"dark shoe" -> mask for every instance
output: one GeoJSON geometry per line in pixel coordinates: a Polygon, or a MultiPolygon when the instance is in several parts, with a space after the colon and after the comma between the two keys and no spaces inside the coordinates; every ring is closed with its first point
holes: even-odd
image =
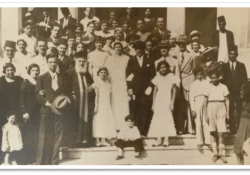
{"type": "Polygon", "coordinates": [[[218,155],[214,155],[212,159],[212,162],[215,163],[219,158],[219,156],[218,155]]]}
{"type": "Polygon", "coordinates": [[[140,156],[135,156],[136,159],[142,160],[142,157],[140,156]]]}
{"type": "Polygon", "coordinates": [[[228,163],[227,160],[224,155],[221,155],[220,158],[221,159],[223,163],[228,163]]]}
{"type": "Polygon", "coordinates": [[[163,144],[163,147],[168,147],[169,146],[169,142],[168,144],[163,144]]]}
{"type": "Polygon", "coordinates": [[[120,160],[124,158],[124,156],[118,156],[117,155],[116,160],[120,160]]]}

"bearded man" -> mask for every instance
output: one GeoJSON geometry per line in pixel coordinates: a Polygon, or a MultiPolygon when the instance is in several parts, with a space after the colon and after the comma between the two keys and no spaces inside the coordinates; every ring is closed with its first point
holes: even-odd
{"type": "Polygon", "coordinates": [[[75,54],[75,68],[68,70],[64,75],[64,80],[63,85],[65,94],[70,98],[73,104],[73,108],[71,112],[72,117],[68,119],[69,134],[67,140],[74,145],[81,146],[89,146],[91,137],[92,125],[92,120],[94,112],[94,104],[95,94],[93,89],[91,85],[93,81],[90,74],[87,71],[87,58],[85,52],[79,52],[75,54]]]}

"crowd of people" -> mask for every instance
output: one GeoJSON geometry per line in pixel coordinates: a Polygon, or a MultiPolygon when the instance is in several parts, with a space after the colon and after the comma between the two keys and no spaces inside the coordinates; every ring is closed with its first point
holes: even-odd
{"type": "Polygon", "coordinates": [[[32,10],[25,15],[25,21],[16,41],[6,40],[4,47],[4,56],[0,62],[0,66],[2,75],[0,79],[0,104],[1,150],[0,160],[4,165],[27,164],[45,165],[58,163],[60,147],[70,147],[111,146],[111,138],[118,138],[115,144],[118,148],[117,160],[124,158],[124,147],[135,147],[136,158],[140,158],[139,152],[144,150],[143,138],[150,137],[158,138],[152,147],[169,147],[169,136],[188,134],[196,135],[198,148],[202,149],[204,145],[211,145],[214,155],[211,161],[216,162],[219,158],[226,164],[225,149],[225,133],[236,134],[235,149],[239,163],[244,165],[243,152],[243,145],[250,136],[250,121],[249,84],[245,65],[237,60],[238,54],[238,49],[234,42],[234,34],[225,28],[226,20],[224,16],[218,17],[219,30],[215,31],[211,46],[205,47],[201,42],[202,33],[194,29],[188,36],[184,34],[177,36],[174,32],[166,29],[165,19],[161,17],[154,18],[150,8],[146,9],[144,18],[135,18],[133,14],[133,8],[126,8],[126,16],[118,20],[114,11],[110,13],[110,19],[102,20],[92,14],[92,9],[87,7],[84,11],[85,17],[79,22],[72,17],[68,8],[60,8],[64,17],[57,21],[51,16],[51,8],[45,8],[43,12],[44,17],[42,21],[36,23],[32,10]]]}

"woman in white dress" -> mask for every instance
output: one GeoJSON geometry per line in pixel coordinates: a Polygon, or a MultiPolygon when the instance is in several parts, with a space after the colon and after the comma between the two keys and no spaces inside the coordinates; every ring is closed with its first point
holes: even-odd
{"type": "Polygon", "coordinates": [[[96,49],[88,54],[89,69],[89,73],[90,73],[94,81],[94,82],[98,79],[97,72],[99,69],[99,68],[104,66],[107,59],[107,58],[110,54],[102,49],[103,44],[103,40],[102,37],[98,36],[97,37],[95,43],[95,47],[96,49]]]}
{"type": "Polygon", "coordinates": [[[116,42],[115,44],[114,42],[114,49],[115,51],[114,55],[108,57],[105,65],[108,69],[110,74],[109,78],[112,86],[112,106],[113,114],[116,120],[116,129],[119,130],[123,127],[127,125],[124,124],[126,124],[124,120],[127,115],[129,114],[129,99],[127,90],[126,77],[126,71],[129,59],[130,58],[126,55],[122,54],[123,48],[122,44],[120,42],[116,42]]]}
{"type": "Polygon", "coordinates": [[[176,95],[176,87],[180,82],[180,81],[175,75],[171,73],[169,64],[165,61],[160,61],[157,67],[157,71],[160,73],[152,80],[152,82],[155,86],[153,97],[153,102],[152,109],[154,112],[153,118],[150,127],[148,135],[148,137],[156,137],[157,139],[156,143],[151,146],[161,146],[162,144],[162,137],[164,140],[163,146],[166,147],[169,145],[168,137],[171,136],[175,136],[176,134],[173,117],[172,113],[174,109],[174,103],[176,95]]]}
{"type": "Polygon", "coordinates": [[[92,86],[95,90],[96,94],[95,107],[95,111],[94,109],[95,115],[93,121],[93,135],[96,139],[96,146],[111,146],[106,141],[107,138],[114,138],[117,136],[116,131],[115,125],[115,121],[111,107],[111,85],[108,80],[108,69],[105,67],[100,67],[97,73],[98,75],[98,79],[94,84],[93,82],[92,86]]]}

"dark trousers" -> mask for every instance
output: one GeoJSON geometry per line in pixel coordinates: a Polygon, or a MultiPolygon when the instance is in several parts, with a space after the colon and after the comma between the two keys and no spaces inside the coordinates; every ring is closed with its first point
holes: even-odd
{"type": "Polygon", "coordinates": [[[57,115],[53,113],[48,113],[50,114],[41,114],[41,119],[40,123],[39,136],[37,152],[36,159],[36,163],[37,165],[48,164],[56,164],[58,163],[59,155],[59,150],[61,146],[62,139],[63,133],[63,129],[62,116],[57,115]]]}
{"type": "Polygon", "coordinates": [[[233,93],[229,95],[230,104],[229,115],[229,123],[230,131],[234,133],[236,133],[237,132],[240,120],[241,111],[242,107],[242,101],[240,97],[240,94],[235,94],[233,93]]]}
{"type": "Polygon", "coordinates": [[[152,105],[152,95],[147,96],[144,92],[136,94],[135,100],[131,100],[130,105],[130,113],[134,116],[135,120],[135,124],[138,128],[140,132],[141,135],[146,136],[148,132],[150,124],[153,114],[152,109],[151,111],[152,105]]]}
{"type": "Polygon", "coordinates": [[[143,143],[142,144],[142,139],[137,139],[133,141],[125,141],[121,139],[118,139],[115,143],[115,144],[117,147],[122,149],[122,150],[127,147],[133,147],[135,148],[135,152],[140,152],[144,150],[143,143]]]}

